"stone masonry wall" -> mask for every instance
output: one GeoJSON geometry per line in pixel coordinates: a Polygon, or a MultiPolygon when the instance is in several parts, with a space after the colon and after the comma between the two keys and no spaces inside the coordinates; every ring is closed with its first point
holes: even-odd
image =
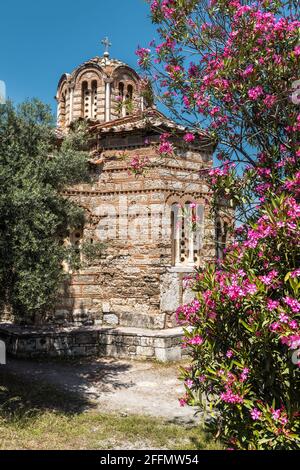
{"type": "Polygon", "coordinates": [[[186,152],[175,165],[173,160],[159,162],[151,145],[140,149],[115,150],[103,151],[101,158],[102,163],[96,173],[95,181],[90,185],[81,185],[68,191],[67,196],[84,208],[87,215],[87,222],[84,229],[83,240],[102,241],[105,245],[103,256],[92,265],[73,275],[70,282],[63,287],[56,311],[49,321],[63,325],[67,323],[90,324],[161,329],[175,326],[174,312],[181,303],[190,300],[191,295],[183,286],[183,277],[191,272],[191,268],[175,269],[172,265],[171,222],[170,201],[193,200],[204,206],[203,241],[201,252],[201,264],[214,256],[214,227],[210,217],[208,200],[210,196],[206,182],[194,171],[207,165],[207,157],[197,152],[186,152]],[[137,176],[128,173],[128,162],[137,154],[142,158],[148,158],[154,166],[142,176],[137,176]]]}
{"type": "Polygon", "coordinates": [[[135,328],[120,328],[114,329],[107,327],[40,328],[20,327],[7,324],[0,324],[0,340],[5,342],[7,351],[10,355],[22,358],[63,357],[85,357],[89,356],[126,358],[133,359],[155,359],[163,362],[180,360],[188,351],[181,348],[182,336],[181,328],[176,328],[160,332],[156,330],[143,330],[135,328]]]}

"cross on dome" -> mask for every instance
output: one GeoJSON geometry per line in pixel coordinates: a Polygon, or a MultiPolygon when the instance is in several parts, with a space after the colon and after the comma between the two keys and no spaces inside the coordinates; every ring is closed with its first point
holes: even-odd
{"type": "Polygon", "coordinates": [[[109,55],[109,49],[112,45],[112,43],[110,42],[108,37],[104,38],[101,42],[102,46],[103,44],[105,48],[104,57],[109,57],[110,53],[109,55]]]}

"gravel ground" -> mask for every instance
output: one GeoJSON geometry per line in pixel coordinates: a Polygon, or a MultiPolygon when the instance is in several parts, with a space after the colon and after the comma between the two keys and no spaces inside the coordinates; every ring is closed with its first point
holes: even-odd
{"type": "Polygon", "coordinates": [[[171,422],[197,423],[200,419],[195,417],[195,410],[189,407],[179,407],[178,399],[184,392],[184,387],[178,379],[179,371],[179,364],[161,365],[154,362],[117,360],[113,359],[98,359],[64,362],[57,361],[43,362],[24,360],[9,359],[6,366],[10,372],[27,381],[35,380],[50,384],[92,400],[102,412],[118,412],[124,415],[129,414],[138,414],[164,418],[171,422]]]}

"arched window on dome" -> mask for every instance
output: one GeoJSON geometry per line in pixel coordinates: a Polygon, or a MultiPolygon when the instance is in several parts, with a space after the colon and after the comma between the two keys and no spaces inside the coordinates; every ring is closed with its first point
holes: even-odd
{"type": "Polygon", "coordinates": [[[66,123],[66,91],[65,91],[61,94],[61,98],[59,104],[59,115],[60,125],[61,127],[65,127],[66,123]]]}
{"type": "Polygon", "coordinates": [[[88,88],[88,83],[89,82],[86,81],[82,82],[82,117],[87,119],[91,117],[91,96],[90,92],[88,88]]]}
{"type": "Polygon", "coordinates": [[[125,99],[126,99],[125,94],[125,86],[123,82],[120,82],[118,86],[119,93],[119,97],[120,113],[122,117],[126,116],[126,112],[125,99]]]}
{"type": "Polygon", "coordinates": [[[133,87],[132,85],[128,85],[127,90],[127,98],[131,100],[133,99],[133,87]]]}
{"type": "Polygon", "coordinates": [[[120,82],[118,88],[119,92],[119,96],[123,99],[124,99],[124,83],[122,82],[120,82]]]}
{"type": "Polygon", "coordinates": [[[93,80],[92,82],[91,99],[91,115],[92,119],[96,119],[97,118],[98,106],[98,85],[97,80],[93,80]]]}
{"type": "Polygon", "coordinates": [[[132,113],[133,109],[133,87],[130,83],[127,87],[126,102],[126,115],[128,115],[132,113]]]}

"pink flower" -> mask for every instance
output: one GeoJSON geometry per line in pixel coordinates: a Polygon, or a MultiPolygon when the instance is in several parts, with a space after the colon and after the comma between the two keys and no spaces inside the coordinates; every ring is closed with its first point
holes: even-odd
{"type": "Polygon", "coordinates": [[[300,277],[300,268],[292,272],[291,273],[290,277],[293,278],[300,277]]]}
{"type": "Polygon", "coordinates": [[[263,413],[256,408],[254,408],[250,413],[252,418],[254,421],[259,420],[262,414],[263,413]]]}
{"type": "Polygon", "coordinates": [[[173,153],[173,147],[171,143],[166,141],[161,143],[158,149],[158,153],[161,155],[172,155],[173,153]]]}
{"type": "Polygon", "coordinates": [[[276,96],[272,95],[266,95],[266,96],[263,101],[267,108],[270,109],[275,103],[277,99],[276,96]]]}
{"type": "Polygon", "coordinates": [[[242,76],[245,77],[249,76],[253,71],[254,70],[254,66],[252,64],[248,66],[247,66],[245,70],[242,72],[242,76]]]}
{"type": "Polygon", "coordinates": [[[193,380],[189,379],[188,378],[185,382],[185,384],[186,384],[188,388],[192,388],[192,387],[194,384],[193,380]]]}
{"type": "Polygon", "coordinates": [[[195,140],[195,136],[191,133],[187,133],[183,138],[187,143],[192,142],[195,140]]]}
{"type": "Polygon", "coordinates": [[[294,51],[293,51],[296,56],[299,56],[300,54],[300,45],[297,45],[294,49],[294,51]]]}
{"type": "Polygon", "coordinates": [[[275,410],[272,410],[272,416],[274,420],[278,420],[279,419],[281,414],[281,410],[279,409],[275,410]]]}
{"type": "Polygon", "coordinates": [[[300,335],[290,335],[292,336],[285,337],[281,337],[281,340],[282,344],[286,344],[290,349],[294,350],[300,347],[300,335]]]}
{"type": "Polygon", "coordinates": [[[272,310],[276,309],[279,305],[279,302],[274,300],[268,299],[267,302],[267,306],[268,310],[272,311],[272,310]]]}
{"type": "Polygon", "coordinates": [[[146,48],[141,48],[139,47],[135,52],[136,54],[139,58],[138,64],[141,66],[147,66],[149,61],[150,57],[151,50],[146,48]]]}
{"type": "Polygon", "coordinates": [[[251,100],[256,101],[263,93],[263,88],[261,86],[257,86],[257,87],[249,89],[248,91],[248,95],[251,100]]]}
{"type": "Polygon", "coordinates": [[[240,376],[240,381],[243,382],[247,379],[249,374],[249,370],[248,368],[244,368],[241,375],[240,376]]]}
{"type": "Polygon", "coordinates": [[[234,394],[230,388],[228,388],[226,392],[221,393],[220,397],[223,402],[234,404],[239,403],[243,403],[243,397],[237,394],[234,394]]]}
{"type": "Polygon", "coordinates": [[[188,342],[190,345],[194,345],[199,346],[203,344],[204,340],[201,336],[197,335],[196,336],[189,340],[188,342]]]}
{"type": "Polygon", "coordinates": [[[276,322],[275,322],[270,325],[270,329],[272,332],[276,332],[276,331],[281,329],[281,327],[280,323],[276,322]]]}
{"type": "Polygon", "coordinates": [[[263,276],[259,276],[260,279],[265,285],[270,286],[272,283],[274,279],[274,278],[278,276],[278,271],[274,270],[271,270],[267,275],[263,276]]]}
{"type": "Polygon", "coordinates": [[[295,320],[291,320],[289,323],[290,328],[296,330],[298,327],[298,322],[295,320]]]}
{"type": "Polygon", "coordinates": [[[300,302],[297,301],[297,300],[287,296],[283,299],[287,306],[288,305],[290,307],[293,313],[299,313],[300,311],[300,302]]]}
{"type": "Polygon", "coordinates": [[[183,407],[187,404],[187,402],[186,398],[180,398],[179,401],[180,406],[183,407]]]}
{"type": "Polygon", "coordinates": [[[282,313],[280,313],[279,316],[279,321],[282,323],[288,323],[289,319],[289,318],[286,314],[282,313]]]}
{"type": "Polygon", "coordinates": [[[230,350],[229,349],[226,353],[226,357],[229,358],[231,358],[233,356],[233,352],[230,350]]]}

